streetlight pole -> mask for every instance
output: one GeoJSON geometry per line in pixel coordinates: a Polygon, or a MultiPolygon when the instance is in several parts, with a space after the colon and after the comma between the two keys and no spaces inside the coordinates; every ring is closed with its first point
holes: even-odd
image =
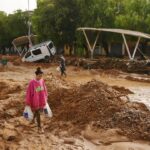
{"type": "Polygon", "coordinates": [[[31,25],[30,18],[29,5],[29,0],[28,1],[28,35],[29,43],[29,47],[33,46],[32,45],[31,36],[31,25]]]}
{"type": "Polygon", "coordinates": [[[28,1],[28,12],[29,10],[29,0],[28,1]]]}

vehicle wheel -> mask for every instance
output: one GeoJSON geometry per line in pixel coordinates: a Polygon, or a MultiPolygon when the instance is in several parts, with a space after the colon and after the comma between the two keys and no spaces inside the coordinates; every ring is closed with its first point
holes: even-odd
{"type": "Polygon", "coordinates": [[[50,61],[50,57],[49,56],[45,56],[45,60],[44,58],[45,63],[49,63],[50,61]]]}
{"type": "Polygon", "coordinates": [[[50,59],[51,64],[54,60],[54,58],[53,54],[50,58],[50,59]]]}

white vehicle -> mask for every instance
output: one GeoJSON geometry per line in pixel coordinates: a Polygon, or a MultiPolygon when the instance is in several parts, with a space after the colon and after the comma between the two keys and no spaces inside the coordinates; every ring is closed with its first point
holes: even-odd
{"type": "Polygon", "coordinates": [[[22,59],[23,62],[33,62],[41,60],[44,60],[45,62],[49,62],[53,57],[56,53],[56,49],[52,41],[48,41],[41,43],[37,45],[32,46],[27,53],[25,53],[24,57],[22,59]]]}

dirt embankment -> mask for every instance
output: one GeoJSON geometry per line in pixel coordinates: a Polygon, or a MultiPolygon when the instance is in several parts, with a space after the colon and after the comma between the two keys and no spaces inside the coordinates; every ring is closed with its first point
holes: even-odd
{"type": "Polygon", "coordinates": [[[101,57],[98,59],[94,59],[92,60],[80,58],[68,58],[67,60],[67,64],[77,66],[81,66],[86,69],[105,69],[103,70],[111,69],[115,69],[120,70],[125,72],[136,73],[144,73],[149,74],[150,72],[150,62],[146,61],[131,61],[128,59],[109,58],[107,57],[101,57]]]}
{"type": "MultiPolygon", "coordinates": [[[[126,95],[133,92],[123,87],[113,86],[112,87],[97,80],[93,80],[87,83],[80,85],[73,82],[67,79],[63,79],[58,77],[52,73],[45,73],[46,80],[46,84],[48,89],[49,97],[49,103],[52,109],[54,115],[52,119],[44,122],[45,134],[43,135],[38,135],[36,126],[32,127],[26,122],[22,116],[22,114],[24,107],[24,103],[25,89],[28,81],[30,77],[25,76],[18,81],[15,77],[13,80],[8,78],[4,79],[4,73],[3,76],[3,80],[0,81],[0,145],[0,149],[36,149],[37,147],[42,149],[57,149],[58,145],[63,147],[65,150],[68,145],[66,143],[75,143],[74,140],[67,140],[55,142],[59,140],[50,133],[54,133],[62,138],[77,135],[81,135],[81,132],[86,130],[87,126],[91,125],[92,131],[104,131],[99,135],[107,136],[111,136],[111,134],[106,135],[104,134],[115,129],[115,133],[112,135],[118,134],[121,136],[126,136],[131,140],[135,139],[142,140],[150,140],[150,112],[144,104],[135,102],[131,103],[126,95]]],[[[15,70],[22,73],[22,75],[29,73],[33,73],[34,71],[29,72],[29,67],[26,71],[24,66],[22,70],[15,70]]],[[[105,70],[105,74],[113,74],[115,76],[119,73],[114,70],[110,71],[105,70]]],[[[31,64],[30,67],[35,67],[40,64],[31,64]]],[[[72,149],[77,149],[75,145],[71,146],[69,145],[72,149]]],[[[101,139],[102,141],[106,139],[105,143],[108,143],[107,138],[101,139]]],[[[48,68],[44,63],[43,67],[48,68]]],[[[13,69],[18,69],[17,68],[11,68],[13,69]]]]}
{"type": "MultiPolygon", "coordinates": [[[[78,86],[70,82],[70,83],[63,79],[57,77],[52,74],[47,74],[46,77],[47,84],[49,96],[49,102],[53,112],[54,112],[54,116],[52,119],[51,123],[46,126],[47,130],[53,130],[57,128],[61,128],[65,130],[71,129],[70,130],[71,133],[81,133],[82,130],[86,128],[88,124],[92,123],[93,128],[108,130],[106,129],[121,128],[121,134],[126,135],[132,139],[141,139],[150,140],[150,113],[147,108],[144,104],[135,102],[133,103],[128,100],[127,93],[130,93],[130,91],[126,89],[117,87],[112,87],[99,81],[93,80],[85,84],[78,86]]],[[[18,96],[15,100],[11,97],[8,101],[11,101],[5,104],[5,109],[3,106],[0,115],[2,120],[9,120],[12,116],[12,118],[19,117],[19,114],[22,114],[23,107],[24,103],[19,99],[23,99],[24,93],[21,93],[19,97],[18,96]]],[[[17,93],[25,90],[23,84],[22,86],[15,84],[15,86],[13,82],[8,87],[8,83],[2,83],[1,94],[5,95],[9,95],[11,93],[17,93]]]]}
{"type": "MultiPolygon", "coordinates": [[[[56,125],[55,123],[60,121],[69,122],[77,126],[79,132],[86,127],[89,123],[93,122],[93,125],[98,128],[106,129],[111,128],[120,128],[123,132],[123,134],[133,139],[143,139],[150,140],[150,113],[147,109],[144,104],[138,103],[131,103],[125,95],[117,91],[113,88],[99,81],[94,80],[84,85],[74,88],[69,89],[63,88],[59,88],[51,93],[50,94],[50,103],[53,110],[55,112],[53,120],[54,125],[56,125]]],[[[48,87],[50,93],[52,87],[48,87]]],[[[66,125],[62,126],[66,128],[66,125]]],[[[126,89],[125,92],[126,94],[126,89]]]]}
{"type": "MultiPolygon", "coordinates": [[[[142,73],[149,74],[150,74],[150,62],[149,60],[145,61],[147,60],[130,61],[129,59],[109,58],[111,57],[101,57],[98,59],[94,59],[92,60],[83,58],[73,57],[66,57],[66,64],[69,65],[78,66],[82,67],[86,69],[96,69],[111,70],[109,69],[120,70],[125,72],[134,73],[139,73],[144,74],[142,73]]],[[[22,62],[21,57],[17,56],[18,55],[10,56],[8,55],[4,56],[0,55],[0,59],[3,57],[8,59],[8,61],[13,63],[16,66],[22,65],[29,66],[39,66],[39,64],[37,63],[32,64],[27,62],[22,62]]],[[[57,55],[53,61],[53,64],[59,64],[59,59],[57,55]]],[[[40,63],[40,66],[44,67],[48,68],[47,67],[51,66],[51,64],[44,63],[40,63]]]]}
{"type": "Polygon", "coordinates": [[[22,111],[24,103],[22,101],[24,94],[23,95],[22,91],[25,90],[25,85],[22,83],[20,83],[20,84],[13,81],[0,81],[0,115],[1,121],[7,121],[5,120],[9,119],[13,117],[14,118],[21,115],[19,114],[23,112],[22,111]]]}
{"type": "Polygon", "coordinates": [[[10,94],[17,93],[15,92],[20,92],[22,89],[21,85],[14,83],[16,82],[11,82],[7,81],[9,82],[0,81],[0,100],[5,99],[10,97],[10,94]]]}
{"type": "Polygon", "coordinates": [[[124,88],[125,87],[112,86],[113,90],[114,88],[115,90],[120,92],[121,93],[126,95],[131,94],[135,94],[133,92],[128,89],[124,88]]]}

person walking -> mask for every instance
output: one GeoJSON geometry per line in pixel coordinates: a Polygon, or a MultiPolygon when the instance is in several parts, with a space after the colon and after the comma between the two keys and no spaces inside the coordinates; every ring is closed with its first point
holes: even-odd
{"type": "Polygon", "coordinates": [[[66,72],[66,68],[65,59],[62,54],[60,57],[60,66],[61,76],[65,75],[64,76],[66,77],[67,76],[66,72]]]}
{"type": "Polygon", "coordinates": [[[46,86],[44,81],[42,77],[43,76],[43,72],[39,66],[35,72],[35,79],[32,79],[29,83],[26,93],[26,98],[25,102],[27,106],[30,106],[34,114],[32,122],[33,123],[35,122],[35,118],[38,126],[38,132],[40,133],[44,133],[44,131],[41,125],[41,123],[40,112],[43,111],[44,108],[46,104],[48,95],[46,86]]]}

